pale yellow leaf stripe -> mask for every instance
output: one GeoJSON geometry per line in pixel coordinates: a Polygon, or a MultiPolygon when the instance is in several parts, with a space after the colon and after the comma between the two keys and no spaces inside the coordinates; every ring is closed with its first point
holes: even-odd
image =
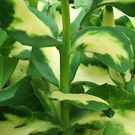
{"type": "Polygon", "coordinates": [[[34,131],[35,133],[39,132],[46,131],[53,128],[57,128],[59,127],[55,125],[50,122],[46,121],[42,121],[37,119],[27,118],[20,117],[12,114],[4,114],[4,117],[8,119],[4,121],[0,121],[0,127],[1,135],[10,135],[8,134],[15,135],[27,135],[34,131]],[[16,126],[23,125],[23,124],[27,124],[19,128],[15,128],[16,126]],[[7,129],[8,127],[8,131],[7,129]]]}
{"type": "Polygon", "coordinates": [[[124,45],[123,44],[118,38],[114,37],[106,31],[98,31],[94,30],[96,31],[89,31],[84,34],[77,39],[73,44],[74,48],[76,47],[74,46],[78,46],[82,44],[85,46],[84,50],[81,51],[83,51],[96,53],[104,55],[107,54],[112,58],[117,65],[121,65],[121,63],[120,58],[123,57],[126,59],[128,59],[128,52],[124,49],[124,45]]]}
{"type": "Polygon", "coordinates": [[[79,103],[81,103],[85,105],[88,105],[88,102],[91,101],[101,102],[106,104],[109,105],[107,102],[98,97],[92,95],[84,94],[65,94],[60,91],[53,91],[50,97],[52,99],[56,99],[60,101],[66,100],[73,101],[79,103]]]}
{"type": "Polygon", "coordinates": [[[14,9],[13,9],[15,13],[13,15],[13,20],[7,28],[7,30],[14,30],[25,31],[28,35],[35,36],[33,35],[43,36],[48,35],[52,37],[54,37],[52,32],[48,26],[47,26],[41,21],[31,12],[29,10],[23,0],[12,0],[14,9]]]}

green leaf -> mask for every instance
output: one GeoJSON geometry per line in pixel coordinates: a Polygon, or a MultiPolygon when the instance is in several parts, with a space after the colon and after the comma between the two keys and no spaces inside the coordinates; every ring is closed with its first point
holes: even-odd
{"type": "Polygon", "coordinates": [[[57,90],[53,91],[51,95],[50,94],[50,99],[56,100],[64,102],[70,103],[80,108],[85,108],[95,110],[105,110],[103,111],[111,110],[109,111],[113,113],[113,109],[112,111],[111,108],[108,103],[103,100],[102,99],[95,96],[90,95],[86,94],[67,94],[60,92],[62,91],[55,91],[57,90]]]}
{"type": "Polygon", "coordinates": [[[51,130],[57,131],[56,132],[56,133],[60,130],[60,126],[55,124],[53,121],[53,119],[47,116],[45,116],[45,113],[33,113],[27,108],[23,106],[17,107],[12,107],[9,106],[5,107],[0,107],[0,120],[1,134],[4,135],[12,134],[13,135],[24,135],[35,134],[39,132],[44,132],[44,134],[45,134],[51,130]]]}
{"type": "Polygon", "coordinates": [[[11,58],[26,59],[30,58],[31,54],[31,47],[29,46],[25,46],[23,45],[19,42],[10,37],[7,38],[7,39],[1,47],[0,49],[0,53],[5,56],[7,56],[11,58]]]}
{"type": "Polygon", "coordinates": [[[17,89],[13,97],[9,99],[2,102],[1,102],[0,106],[4,106],[8,105],[17,106],[23,105],[27,107],[33,111],[43,111],[43,109],[39,101],[35,95],[34,96],[34,91],[30,83],[31,79],[30,77],[25,77],[25,78],[21,80],[17,83],[15,84],[10,86],[12,91],[12,89],[16,89],[17,87],[17,89]]]}
{"type": "Polygon", "coordinates": [[[13,97],[14,96],[17,89],[17,88],[10,86],[12,87],[8,87],[4,89],[0,90],[0,102],[4,101],[13,97]]]}
{"type": "Polygon", "coordinates": [[[134,56],[135,54],[135,40],[134,35],[135,37],[135,31],[129,28],[122,26],[116,26],[117,29],[122,32],[128,37],[132,44],[131,45],[133,50],[134,56]]]}
{"type": "Polygon", "coordinates": [[[71,124],[80,127],[84,127],[96,130],[103,129],[103,134],[106,135],[112,135],[116,134],[121,135],[134,135],[135,133],[134,125],[133,124],[135,121],[134,117],[135,113],[135,94],[131,93],[127,91],[121,87],[117,87],[105,84],[105,85],[95,87],[89,90],[87,93],[88,94],[100,97],[101,98],[108,102],[114,109],[115,111],[115,115],[110,119],[107,118],[103,112],[99,111],[95,111],[84,109],[74,108],[71,112],[71,124]]]}
{"type": "Polygon", "coordinates": [[[72,43],[71,52],[76,51],[91,52],[95,54],[100,60],[102,62],[108,66],[116,70],[121,72],[125,72],[128,68],[132,67],[131,60],[133,57],[130,47],[130,42],[125,35],[121,32],[112,27],[89,27],[81,30],[77,33],[76,33],[72,39],[72,43]]]}
{"type": "Polygon", "coordinates": [[[86,13],[88,10],[89,12],[90,7],[92,3],[92,0],[76,0],[74,1],[75,7],[76,8],[80,8],[81,7],[85,8],[86,13]]]}
{"type": "Polygon", "coordinates": [[[58,50],[54,47],[47,47],[49,48],[44,48],[40,49],[36,48],[33,48],[32,53],[32,62],[35,67],[40,74],[47,80],[57,86],[59,86],[60,69],[59,65],[60,61],[59,63],[59,54],[58,50]]]}
{"type": "Polygon", "coordinates": [[[9,79],[13,72],[18,62],[18,59],[12,59],[8,57],[5,56],[5,57],[0,54],[0,89],[2,89],[9,79]]]}
{"type": "Polygon", "coordinates": [[[81,61],[76,73],[75,77],[72,82],[72,83],[83,82],[90,82],[100,85],[106,83],[114,85],[114,84],[109,75],[108,71],[108,67],[106,66],[102,63],[90,53],[81,53],[81,61]]]}
{"type": "Polygon", "coordinates": [[[3,0],[5,1],[1,1],[0,8],[0,18],[1,25],[0,25],[10,36],[14,38],[20,42],[24,45],[28,45],[37,47],[50,46],[57,46],[62,45],[62,42],[59,42],[56,38],[56,33],[58,33],[57,27],[55,23],[48,17],[35,9],[31,9],[32,11],[32,12],[29,10],[24,2],[25,1],[20,0],[16,1],[17,0],[3,0]],[[6,10],[9,9],[11,10],[6,10]],[[54,32],[53,30],[54,28],[54,32]]]}
{"type": "Polygon", "coordinates": [[[120,0],[122,1],[118,0],[94,0],[88,13],[86,14],[81,23],[81,25],[86,21],[89,16],[99,9],[107,5],[110,6],[112,6],[120,10],[126,14],[130,16],[135,17],[134,9],[135,5],[135,0],[129,0],[131,1],[127,0],[120,0]]]}
{"type": "Polygon", "coordinates": [[[6,32],[2,29],[0,27],[0,38],[1,36],[0,41],[0,48],[1,46],[7,38],[7,36],[6,32]]]}
{"type": "MultiPolygon", "coordinates": [[[[118,25],[127,27],[131,29],[134,29],[134,27],[131,21],[128,17],[129,16],[123,15],[125,16],[122,16],[116,19],[115,20],[116,25],[118,25]]],[[[118,26],[116,26],[116,27],[117,27],[118,26]]]]}
{"type": "Polygon", "coordinates": [[[70,67],[69,80],[70,83],[74,78],[77,70],[80,63],[80,53],[79,52],[75,52],[70,55],[70,59],[69,63],[70,67]]]}
{"type": "Polygon", "coordinates": [[[130,92],[135,93],[135,78],[132,79],[128,82],[126,86],[126,90],[130,92]]]}

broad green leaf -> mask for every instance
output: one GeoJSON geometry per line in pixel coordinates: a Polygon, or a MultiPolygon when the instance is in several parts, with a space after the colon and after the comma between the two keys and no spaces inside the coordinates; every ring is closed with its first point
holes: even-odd
{"type": "Polygon", "coordinates": [[[56,24],[48,17],[35,9],[31,9],[32,11],[32,12],[29,10],[23,0],[17,0],[19,1],[13,0],[2,0],[0,6],[0,18],[1,25],[0,25],[9,35],[17,40],[23,44],[37,47],[50,46],[55,46],[62,45],[62,43],[57,40],[56,37],[58,32],[56,24]],[[9,9],[11,10],[6,10],[9,9]],[[54,32],[53,30],[54,28],[54,32]]]}
{"type": "Polygon", "coordinates": [[[27,67],[29,63],[29,61],[27,60],[19,60],[19,61],[13,73],[9,79],[9,85],[15,84],[16,83],[25,77],[26,77],[26,73],[27,67]]]}
{"type": "Polygon", "coordinates": [[[10,37],[7,38],[7,39],[1,47],[0,49],[0,53],[5,56],[7,56],[11,58],[15,58],[24,59],[30,58],[31,54],[31,47],[29,46],[25,46],[23,45],[19,42],[10,37]]]}
{"type": "Polygon", "coordinates": [[[93,57],[93,54],[92,57],[90,53],[87,53],[83,54],[82,52],[81,59],[80,57],[81,61],[81,62],[77,70],[74,80],[73,79],[72,83],[83,82],[90,82],[100,85],[106,83],[114,85],[114,84],[109,75],[108,69],[107,66],[106,66],[99,61],[98,59],[93,57]]]}
{"type": "Polygon", "coordinates": [[[0,102],[4,101],[13,97],[14,96],[17,89],[17,88],[10,86],[12,87],[8,87],[4,89],[0,90],[0,102]]]}
{"type": "Polygon", "coordinates": [[[60,69],[59,64],[60,63],[59,58],[59,54],[58,50],[54,47],[49,47],[47,48],[43,48],[39,49],[37,48],[33,48],[32,53],[32,62],[35,67],[40,74],[47,80],[57,86],[59,86],[60,69]]]}
{"type": "Polygon", "coordinates": [[[130,42],[124,34],[116,29],[112,27],[89,27],[81,30],[77,33],[76,33],[72,39],[72,43],[71,52],[76,51],[91,52],[95,54],[100,60],[102,62],[108,66],[116,70],[121,72],[125,72],[128,68],[132,67],[131,60],[133,57],[130,46],[130,42]]]}
{"type": "Polygon", "coordinates": [[[0,27],[0,48],[1,46],[7,38],[7,36],[6,32],[2,29],[0,27]]]}
{"type": "Polygon", "coordinates": [[[0,106],[4,106],[8,105],[17,106],[23,105],[27,107],[33,111],[43,111],[43,109],[39,101],[36,96],[35,97],[34,91],[31,84],[30,83],[31,79],[30,77],[26,77],[24,78],[15,84],[14,84],[10,86],[12,91],[12,89],[14,89],[18,88],[17,89],[14,95],[14,96],[9,99],[4,101],[0,103],[0,106]]]}
{"type": "Polygon", "coordinates": [[[88,13],[86,14],[81,23],[81,25],[85,22],[90,15],[99,9],[107,5],[110,6],[112,6],[120,10],[126,14],[130,16],[135,17],[134,9],[135,5],[135,0],[94,0],[88,13]]]}
{"type": "Polygon", "coordinates": [[[102,99],[95,96],[90,95],[86,94],[70,94],[72,93],[68,94],[63,93],[60,91],[55,91],[57,90],[53,91],[51,95],[50,94],[50,99],[57,100],[63,102],[71,103],[72,104],[80,108],[83,108],[95,110],[99,110],[110,111],[112,113],[113,113],[113,109],[112,111],[111,108],[108,103],[103,100],[102,99]]]}
{"type": "Polygon", "coordinates": [[[0,130],[2,135],[6,135],[10,134],[15,135],[27,135],[34,134],[42,132],[45,134],[47,134],[51,130],[53,131],[51,131],[53,135],[56,135],[59,130],[60,130],[60,126],[55,124],[53,121],[53,119],[49,117],[44,113],[33,113],[27,108],[23,106],[17,107],[12,107],[9,106],[5,107],[0,107],[0,130]],[[53,133],[55,130],[55,134],[53,133]]]}
{"type": "Polygon", "coordinates": [[[8,81],[10,77],[15,69],[16,66],[18,62],[18,59],[8,58],[10,57],[2,56],[0,53],[0,88],[1,90],[8,81]]]}
{"type": "Polygon", "coordinates": [[[105,100],[113,107],[115,111],[115,115],[110,119],[108,119],[105,115],[105,114],[100,111],[95,111],[83,109],[75,108],[72,109],[71,114],[71,124],[80,127],[86,126],[89,128],[96,130],[103,128],[103,134],[106,135],[112,135],[116,134],[121,135],[134,135],[135,133],[134,124],[133,124],[135,121],[134,117],[135,113],[135,94],[129,92],[125,90],[121,87],[117,87],[105,84],[105,85],[95,87],[91,89],[86,93],[91,95],[97,96],[105,100]]]}

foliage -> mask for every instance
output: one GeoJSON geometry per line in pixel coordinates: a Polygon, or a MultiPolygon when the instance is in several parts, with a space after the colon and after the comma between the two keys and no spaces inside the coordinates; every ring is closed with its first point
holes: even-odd
{"type": "Polygon", "coordinates": [[[1,135],[7,135],[11,134],[16,135],[94,135],[135,135],[134,125],[135,107],[135,59],[135,7],[135,0],[93,0],[76,0],[71,4],[66,0],[50,0],[31,0],[27,1],[19,0],[0,0],[0,129],[1,135]]]}

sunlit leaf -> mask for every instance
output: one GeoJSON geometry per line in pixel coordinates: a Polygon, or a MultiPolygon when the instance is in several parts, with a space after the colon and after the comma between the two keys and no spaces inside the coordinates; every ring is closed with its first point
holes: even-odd
{"type": "Polygon", "coordinates": [[[51,46],[56,46],[61,45],[63,44],[56,39],[56,38],[58,31],[56,24],[48,17],[35,9],[31,9],[29,10],[23,0],[17,0],[19,1],[13,0],[5,0],[0,2],[0,19],[1,25],[0,25],[10,36],[14,38],[20,42],[25,45],[36,46],[36,47],[51,46]]]}
{"type": "Polygon", "coordinates": [[[112,27],[89,27],[81,30],[77,33],[76,33],[72,39],[72,43],[71,52],[76,51],[91,52],[95,54],[100,60],[101,61],[108,66],[116,70],[121,72],[125,72],[128,68],[132,67],[131,62],[131,60],[133,57],[130,47],[130,42],[124,34],[112,27]]]}
{"type": "Polygon", "coordinates": [[[50,99],[57,100],[63,102],[65,102],[70,103],[80,108],[85,108],[95,110],[101,110],[108,111],[113,113],[113,110],[112,112],[111,108],[108,103],[103,100],[102,99],[95,96],[90,95],[86,94],[70,94],[72,93],[68,94],[63,93],[60,91],[55,91],[57,90],[53,91],[51,95],[50,94],[50,99]]]}
{"type": "Polygon", "coordinates": [[[80,57],[81,61],[80,64],[77,70],[75,77],[72,82],[72,83],[83,82],[90,82],[100,85],[106,83],[114,85],[114,84],[109,75],[108,69],[107,66],[106,66],[99,61],[98,59],[93,57],[90,53],[87,53],[83,54],[82,52],[81,59],[80,57]]]}

